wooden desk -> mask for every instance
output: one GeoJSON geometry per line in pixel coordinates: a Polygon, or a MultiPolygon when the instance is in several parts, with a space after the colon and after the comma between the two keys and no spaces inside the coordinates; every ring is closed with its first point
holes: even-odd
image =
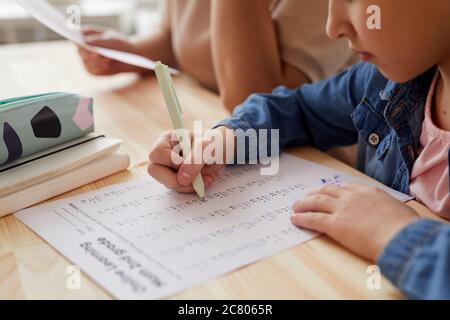
{"type": "MultiPolygon", "coordinates": [[[[94,97],[97,130],[110,136],[123,139],[123,150],[129,154],[136,165],[128,170],[58,197],[68,197],[112,184],[127,181],[146,174],[146,166],[138,163],[146,160],[148,152],[155,138],[163,131],[171,128],[164,102],[155,78],[151,76],[142,79],[134,75],[122,75],[105,78],[92,77],[84,71],[74,46],[65,42],[26,45],[0,46],[0,99],[43,92],[58,91],[74,92],[94,97]]],[[[290,250],[198,286],[174,296],[175,299],[394,299],[403,297],[389,282],[383,279],[382,290],[369,290],[366,286],[368,262],[356,256],[326,237],[322,236],[290,250]]],[[[0,298],[15,299],[110,299],[109,295],[91,280],[83,275],[81,290],[71,291],[66,288],[67,275],[65,270],[71,263],[11,215],[0,219],[0,298]]],[[[188,124],[201,119],[209,126],[228,115],[220,105],[218,97],[200,87],[186,76],[179,76],[175,81],[188,124]]],[[[324,154],[309,148],[299,148],[292,152],[301,157],[356,175],[362,175],[351,168],[324,154]]],[[[411,203],[422,215],[432,217],[431,213],[416,203],[411,203]]]]}

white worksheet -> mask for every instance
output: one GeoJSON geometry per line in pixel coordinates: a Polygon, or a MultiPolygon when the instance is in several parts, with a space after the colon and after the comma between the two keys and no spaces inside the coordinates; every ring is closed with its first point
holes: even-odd
{"type": "MultiPolygon", "coordinates": [[[[181,194],[168,190],[151,178],[115,185],[70,198],[60,200],[16,213],[16,217],[32,229],[115,297],[122,299],[152,299],[164,297],[287,249],[313,238],[318,234],[294,227],[290,221],[291,209],[294,202],[313,189],[329,183],[341,183],[346,181],[367,182],[284,153],[280,159],[279,174],[270,176],[260,175],[260,165],[251,165],[227,167],[213,187],[207,190],[207,196],[203,202],[197,196],[181,194]]],[[[402,201],[411,198],[389,189],[383,188],[402,201]]]]}
{"type": "MultiPolygon", "coordinates": [[[[97,53],[103,56],[122,62],[147,69],[154,70],[155,62],[142,56],[126,52],[104,48],[91,46],[87,44],[80,30],[69,28],[67,24],[67,18],[59,11],[45,0],[14,0],[22,7],[34,18],[55,32],[67,39],[89,50],[97,53]]],[[[179,74],[177,70],[170,68],[170,72],[173,74],[179,74]]]]}

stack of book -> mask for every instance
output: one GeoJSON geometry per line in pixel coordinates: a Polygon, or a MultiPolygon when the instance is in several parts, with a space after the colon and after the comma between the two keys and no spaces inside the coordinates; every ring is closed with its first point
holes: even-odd
{"type": "Polygon", "coordinates": [[[128,168],[130,160],[129,156],[120,152],[121,140],[94,134],[93,111],[93,103],[92,99],[65,93],[53,93],[44,95],[24,97],[0,101],[0,128],[3,132],[3,142],[0,138],[0,217],[33,205],[76,188],[90,183],[128,168]]]}

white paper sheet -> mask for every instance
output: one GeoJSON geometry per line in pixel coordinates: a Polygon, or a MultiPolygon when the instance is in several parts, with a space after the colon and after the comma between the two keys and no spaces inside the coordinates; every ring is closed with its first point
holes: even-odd
{"type": "MultiPolygon", "coordinates": [[[[154,70],[155,62],[144,57],[126,52],[104,48],[91,46],[86,43],[80,30],[72,29],[68,28],[66,23],[67,19],[64,15],[45,0],[16,0],[16,2],[24,8],[31,16],[55,32],[67,39],[87,49],[109,58],[122,62],[147,69],[154,70]]],[[[179,72],[174,69],[170,69],[171,74],[178,74],[179,72]]]]}
{"type": "MultiPolygon", "coordinates": [[[[261,176],[259,166],[238,166],[226,168],[217,184],[208,190],[205,202],[200,201],[195,195],[183,195],[166,189],[150,178],[112,186],[71,198],[61,200],[45,205],[21,211],[15,215],[114,296],[123,299],[161,298],[279,252],[313,238],[316,234],[293,226],[290,222],[292,204],[311,190],[327,183],[340,183],[346,181],[366,182],[284,153],[280,160],[280,172],[274,176],[261,176]]],[[[389,189],[383,188],[399,199],[406,200],[411,198],[389,189]]]]}

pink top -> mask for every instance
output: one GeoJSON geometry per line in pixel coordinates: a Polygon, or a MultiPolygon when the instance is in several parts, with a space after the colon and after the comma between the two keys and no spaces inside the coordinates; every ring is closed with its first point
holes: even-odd
{"type": "Polygon", "coordinates": [[[449,220],[450,218],[449,170],[448,163],[448,154],[450,146],[450,133],[439,128],[432,122],[431,110],[437,82],[439,78],[439,72],[435,78],[430,89],[425,108],[425,117],[422,128],[420,140],[422,150],[418,158],[415,162],[412,170],[410,188],[412,195],[429,208],[435,213],[449,220]]]}

